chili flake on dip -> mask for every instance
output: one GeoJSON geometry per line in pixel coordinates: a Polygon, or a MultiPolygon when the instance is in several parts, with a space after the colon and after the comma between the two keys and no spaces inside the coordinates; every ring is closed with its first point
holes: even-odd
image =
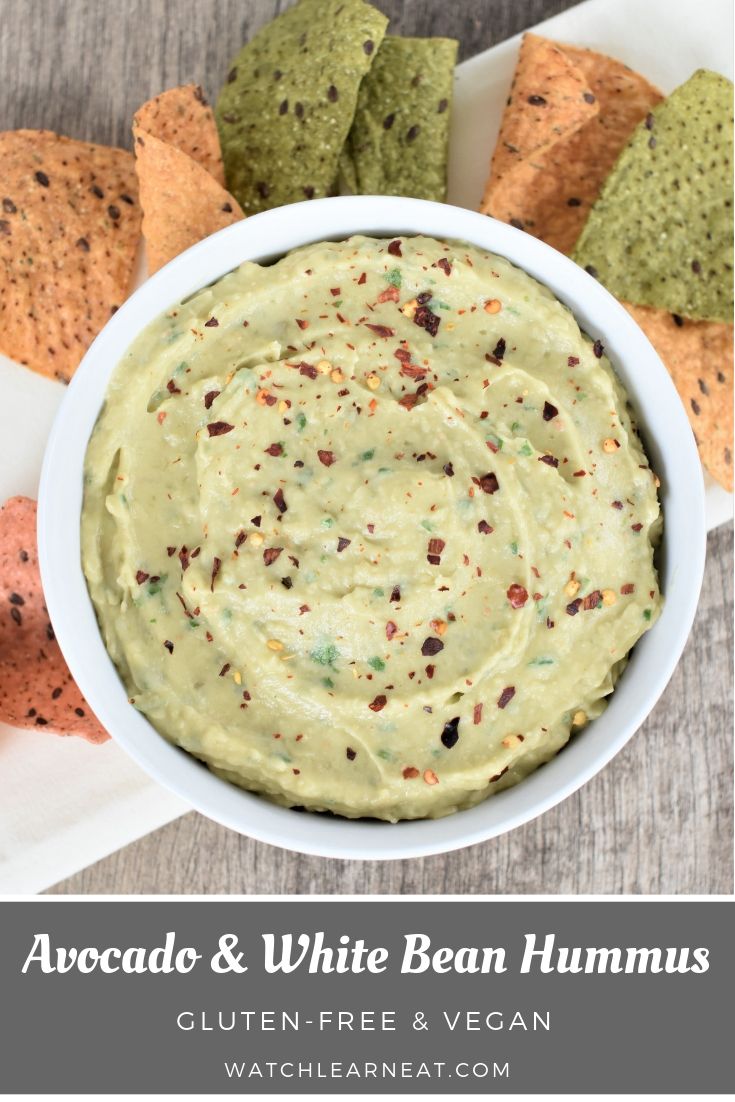
{"type": "Polygon", "coordinates": [[[83,566],[105,641],[131,699],[164,737],[206,762],[216,774],[282,804],[390,820],[442,816],[470,806],[523,779],[601,713],[634,644],[657,618],[661,603],[653,552],[662,528],[656,485],[621,386],[599,340],[592,342],[550,291],[502,258],[460,243],[414,237],[389,240],[359,238],[307,246],[266,267],[249,262],[152,323],[126,353],[114,374],[87,453],[82,533],[83,566]]]}

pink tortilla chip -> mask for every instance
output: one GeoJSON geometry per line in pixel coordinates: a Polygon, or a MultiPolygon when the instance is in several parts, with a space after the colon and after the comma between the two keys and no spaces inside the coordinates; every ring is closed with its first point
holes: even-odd
{"type": "Polygon", "coordinates": [[[36,544],[36,502],[26,497],[13,497],[0,510],[0,720],[19,728],[39,728],[61,735],[76,735],[94,743],[104,742],[110,737],[101,726],[74,682],[54,635],[45,604],[41,585],[36,544]]]}

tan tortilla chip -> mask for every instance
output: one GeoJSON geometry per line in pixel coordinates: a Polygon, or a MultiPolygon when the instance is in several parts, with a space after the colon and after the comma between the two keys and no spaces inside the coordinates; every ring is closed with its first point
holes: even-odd
{"type": "Polygon", "coordinates": [[[68,381],[94,337],[127,296],[131,282],[141,221],[133,156],[124,150],[75,141],[48,131],[17,130],[0,133],[0,351],[48,377],[68,381]]]}
{"type": "Polygon", "coordinates": [[[703,464],[713,478],[729,491],[733,490],[733,326],[719,322],[695,321],[679,318],[661,309],[622,303],[650,340],[670,373],[689,417],[703,464]]]}
{"type": "Polygon", "coordinates": [[[177,148],[200,164],[224,187],[225,177],[218,132],[212,109],[209,105],[200,86],[196,84],[189,84],[167,90],[141,106],[134,116],[133,126],[177,148]]]}
{"type": "Polygon", "coordinates": [[[523,37],[516,73],[502,123],[481,208],[482,212],[523,228],[563,252],[571,252],[604,181],[633,129],[663,95],[641,76],[618,61],[592,51],[556,43],[529,33],[523,37]]]}
{"type": "Polygon", "coordinates": [[[237,202],[204,167],[181,150],[134,126],[136,158],[141,203],[144,212],[143,231],[146,242],[149,272],[153,273],[193,244],[243,217],[243,212],[237,202]]]}
{"type": "Polygon", "coordinates": [[[109,736],[96,719],[72,678],[54,636],[43,597],[36,546],[36,502],[24,497],[13,497],[0,510],[0,720],[19,728],[36,728],[62,735],[76,735],[94,743],[105,742],[109,736]]]}

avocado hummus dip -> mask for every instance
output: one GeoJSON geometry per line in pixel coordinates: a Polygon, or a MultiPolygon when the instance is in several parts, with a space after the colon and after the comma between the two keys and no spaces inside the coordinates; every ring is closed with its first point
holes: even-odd
{"type": "Polygon", "coordinates": [[[636,432],[626,398],[599,341],[592,342],[551,292],[505,260],[464,244],[419,237],[354,239],[306,246],[269,266],[247,263],[156,320],[134,342],[113,374],[86,456],[82,562],[105,642],[133,703],[163,736],[206,763],[216,774],[284,805],[392,820],[448,815],[516,783],[558,752],[575,732],[601,713],[634,644],[658,617],[661,601],[653,557],[662,526],[655,479],[636,432]]]}

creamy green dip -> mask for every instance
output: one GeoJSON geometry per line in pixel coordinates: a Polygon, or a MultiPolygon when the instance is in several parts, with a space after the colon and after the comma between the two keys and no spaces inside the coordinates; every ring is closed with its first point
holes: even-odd
{"type": "Polygon", "coordinates": [[[116,369],[86,456],[82,562],[105,642],[133,702],[164,737],[206,762],[215,773],[279,803],[392,820],[447,815],[515,783],[557,753],[573,732],[600,714],[633,645],[657,618],[661,602],[652,551],[662,528],[655,479],[632,423],[628,403],[601,346],[582,334],[572,314],[548,290],[506,261],[463,244],[416,237],[392,241],[360,238],[308,246],[267,267],[248,263],[155,321],[138,337],[116,369]]]}

